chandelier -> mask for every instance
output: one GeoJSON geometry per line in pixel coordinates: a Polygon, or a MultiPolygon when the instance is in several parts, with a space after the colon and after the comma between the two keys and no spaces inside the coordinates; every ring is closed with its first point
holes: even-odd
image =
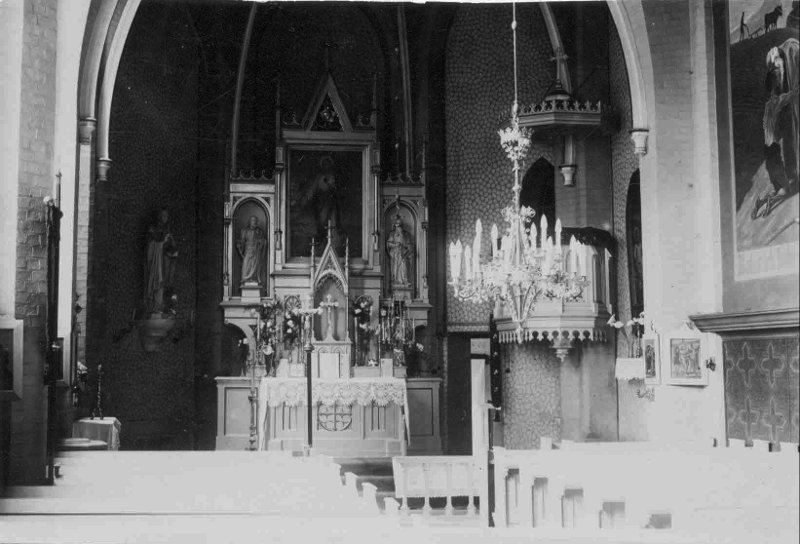
{"type": "Polygon", "coordinates": [[[538,232],[534,220],[535,213],[532,208],[520,205],[520,163],[525,157],[530,147],[530,130],[519,126],[517,91],[516,11],[512,3],[512,23],[514,74],[514,101],[511,108],[510,126],[498,131],[502,148],[511,162],[514,182],[512,188],[513,204],[503,209],[502,216],[507,226],[502,238],[496,224],[491,229],[491,259],[485,262],[481,260],[482,224],[480,218],[476,221],[474,238],[471,245],[462,243],[460,239],[449,244],[449,257],[454,297],[460,300],[475,303],[483,303],[490,300],[501,302],[506,313],[517,326],[516,333],[517,341],[521,344],[523,337],[523,322],[532,312],[537,302],[542,299],[569,301],[579,299],[588,283],[586,276],[585,247],[572,236],[568,248],[562,247],[562,228],[560,220],[556,220],[554,237],[547,236],[548,222],[545,216],[541,217],[538,232]]]}

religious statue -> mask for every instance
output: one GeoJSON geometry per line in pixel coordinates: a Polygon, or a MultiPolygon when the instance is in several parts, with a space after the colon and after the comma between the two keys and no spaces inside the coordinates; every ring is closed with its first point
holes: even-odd
{"type": "Polygon", "coordinates": [[[319,161],[319,170],[309,187],[305,200],[310,203],[314,215],[318,238],[323,238],[325,230],[332,226],[335,234],[340,227],[340,197],[335,175],[333,158],[325,154],[319,161]]]}
{"type": "Polygon", "coordinates": [[[395,218],[393,230],[387,235],[386,247],[390,261],[390,270],[391,286],[409,287],[411,284],[411,268],[414,251],[413,243],[411,237],[407,231],[403,228],[400,216],[398,214],[395,218]]]}
{"type": "Polygon", "coordinates": [[[156,314],[168,311],[172,303],[174,295],[174,277],[175,265],[178,255],[177,245],[172,235],[169,220],[169,211],[163,207],[159,212],[157,222],[148,228],[145,270],[145,309],[148,314],[156,314]]]}
{"type": "Polygon", "coordinates": [[[239,238],[236,244],[237,250],[242,259],[241,276],[241,285],[248,283],[254,283],[261,286],[265,285],[265,261],[264,256],[267,243],[264,231],[259,225],[258,217],[254,216],[250,216],[248,225],[241,229],[239,238]]]}

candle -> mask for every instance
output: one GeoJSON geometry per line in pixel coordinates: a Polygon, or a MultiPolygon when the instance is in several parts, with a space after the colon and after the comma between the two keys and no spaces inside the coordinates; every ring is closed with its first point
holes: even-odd
{"type": "Polygon", "coordinates": [[[537,229],[535,223],[532,222],[531,224],[529,237],[532,248],[535,249],[537,245],[537,229]]]}
{"type": "Polygon", "coordinates": [[[583,244],[579,244],[577,250],[578,248],[578,276],[586,276],[587,274],[586,270],[585,255],[585,248],[583,244]]]}
{"type": "Polygon", "coordinates": [[[468,280],[472,278],[472,250],[470,246],[466,246],[464,250],[464,274],[466,279],[468,280]]]}
{"type": "Polygon", "coordinates": [[[472,270],[473,276],[477,279],[480,274],[480,254],[482,231],[482,224],[479,218],[476,222],[476,235],[473,241],[472,259],[473,257],[472,270]]]}
{"type": "Polygon", "coordinates": [[[561,248],[561,237],[562,225],[560,219],[556,219],[555,230],[555,247],[560,250],[561,248]]]}
{"type": "Polygon", "coordinates": [[[497,257],[500,250],[499,245],[499,235],[497,225],[493,224],[490,232],[491,236],[492,256],[493,260],[497,257]]]}
{"type": "Polygon", "coordinates": [[[541,244],[543,248],[545,245],[546,238],[547,234],[547,230],[548,224],[546,216],[543,215],[540,222],[541,240],[541,244]]]}
{"type": "Polygon", "coordinates": [[[573,235],[570,240],[570,268],[572,273],[578,276],[577,245],[576,240],[573,235]]]}

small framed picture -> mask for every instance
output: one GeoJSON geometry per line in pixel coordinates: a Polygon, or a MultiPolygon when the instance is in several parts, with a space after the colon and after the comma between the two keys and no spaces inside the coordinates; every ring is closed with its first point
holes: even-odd
{"type": "Polygon", "coordinates": [[[656,385],[661,383],[661,370],[659,348],[659,339],[657,333],[650,331],[642,337],[642,351],[644,360],[645,374],[645,383],[656,385]]]}
{"type": "Polygon", "coordinates": [[[686,385],[705,386],[708,382],[707,370],[704,363],[702,337],[700,332],[687,328],[683,328],[666,336],[664,343],[664,350],[667,372],[666,383],[676,385],[686,385]]]}

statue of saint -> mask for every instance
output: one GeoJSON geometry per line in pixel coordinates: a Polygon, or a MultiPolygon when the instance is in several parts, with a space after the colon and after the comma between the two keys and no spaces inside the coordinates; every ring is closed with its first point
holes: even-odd
{"type": "Polygon", "coordinates": [[[409,287],[411,284],[411,267],[414,251],[413,243],[408,232],[404,229],[399,215],[395,218],[393,230],[387,235],[386,248],[389,255],[390,263],[391,285],[396,286],[409,287]]]}
{"type": "Polygon", "coordinates": [[[264,231],[259,225],[258,217],[252,215],[249,219],[249,225],[241,229],[239,238],[236,244],[237,250],[242,259],[241,276],[241,284],[249,283],[253,283],[263,286],[265,283],[265,261],[264,256],[267,243],[264,231]]]}
{"type": "Polygon", "coordinates": [[[162,313],[168,310],[174,293],[174,275],[175,265],[178,255],[177,245],[171,232],[171,227],[169,223],[169,211],[163,207],[159,212],[157,222],[148,228],[147,238],[148,236],[145,267],[145,309],[148,314],[162,313]]]}

